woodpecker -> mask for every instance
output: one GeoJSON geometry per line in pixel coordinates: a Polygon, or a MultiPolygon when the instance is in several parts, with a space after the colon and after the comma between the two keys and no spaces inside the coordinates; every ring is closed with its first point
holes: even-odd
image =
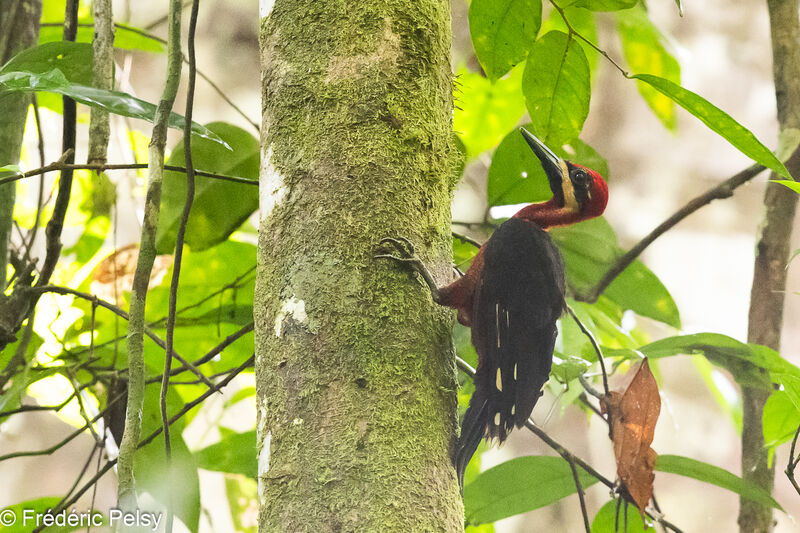
{"type": "Polygon", "coordinates": [[[459,438],[453,459],[459,482],[463,488],[464,471],[482,438],[495,439],[502,445],[513,427],[522,427],[529,417],[549,377],[557,331],[556,323],[565,308],[565,270],[561,256],[547,231],[553,227],[569,225],[599,216],[604,212],[608,199],[607,183],[596,171],[562,159],[526,129],[520,127],[520,132],[541,163],[553,195],[549,201],[527,205],[501,225],[479,250],[467,272],[457,281],[439,288],[428,270],[415,254],[413,245],[405,238],[385,238],[379,246],[394,248],[397,253],[379,253],[376,257],[393,259],[410,265],[419,272],[430,288],[434,302],[457,310],[457,321],[471,329],[471,339],[478,356],[474,391],[463,419],[459,438]]]}

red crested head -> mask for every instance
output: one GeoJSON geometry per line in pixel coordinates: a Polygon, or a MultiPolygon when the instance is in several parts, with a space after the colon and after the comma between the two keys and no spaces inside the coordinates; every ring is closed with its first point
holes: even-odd
{"type": "Polygon", "coordinates": [[[602,215],[608,202],[608,188],[606,182],[599,173],[581,165],[567,161],[558,156],[536,137],[524,128],[521,128],[521,133],[540,161],[553,193],[553,199],[541,204],[533,204],[519,211],[515,217],[531,220],[544,228],[571,224],[602,215]]]}
{"type": "Polygon", "coordinates": [[[580,220],[594,218],[603,214],[608,203],[608,187],[606,182],[600,174],[593,170],[578,164],[566,162],[568,173],[569,183],[564,179],[562,188],[565,200],[565,207],[568,207],[568,198],[571,194],[574,199],[574,206],[569,206],[576,210],[580,220]]]}

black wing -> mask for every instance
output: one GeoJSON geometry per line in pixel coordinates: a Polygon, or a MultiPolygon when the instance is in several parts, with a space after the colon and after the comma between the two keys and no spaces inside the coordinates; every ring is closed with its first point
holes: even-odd
{"type": "Polygon", "coordinates": [[[478,354],[474,393],[464,419],[456,457],[456,467],[461,481],[467,464],[483,437],[496,438],[502,443],[514,426],[521,427],[528,418],[549,376],[557,330],[556,323],[564,308],[565,283],[563,262],[558,250],[547,233],[534,223],[512,218],[500,226],[486,243],[483,268],[475,289],[472,314],[472,342],[478,354]]]}

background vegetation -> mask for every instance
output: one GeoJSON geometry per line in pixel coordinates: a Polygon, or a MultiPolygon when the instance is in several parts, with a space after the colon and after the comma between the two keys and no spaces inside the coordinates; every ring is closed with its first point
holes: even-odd
{"type": "MultiPolygon", "coordinates": [[[[794,365],[798,343],[796,270],[786,253],[776,269],[795,276],[786,289],[769,280],[755,283],[755,293],[786,295],[788,327],[780,349],[781,324],[762,313],[746,324],[752,257],[762,217],[760,199],[767,166],[778,180],[790,178],[784,165],[799,140],[785,100],[776,122],[766,6],[755,2],[700,6],[618,0],[541,3],[534,0],[453,2],[455,100],[454,126],[464,163],[454,208],[454,263],[466,269],[475,247],[514,206],[550,196],[540,168],[515,130],[522,123],[567,157],[599,170],[610,181],[611,201],[607,217],[551,232],[566,260],[572,307],[600,344],[614,374],[622,375],[645,354],[659,382],[664,406],[653,446],[657,452],[655,494],[665,520],[681,530],[734,530],[738,497],[789,532],[799,496],[781,470],[792,464],[791,441],[800,423],[800,370],[794,365]],[[702,210],[666,234],[642,255],[636,245],[673,212],[689,214],[688,205],[702,210]],[[744,457],[777,467],[777,486],[750,477],[738,462],[744,457]],[[739,437],[762,421],[766,447],[742,445],[739,437]],[[762,414],[758,399],[748,404],[748,389],[767,401],[762,414]],[[757,335],[777,330],[767,341],[757,335]]],[[[112,434],[123,421],[118,405],[126,400],[127,318],[145,200],[150,125],[163,89],[166,21],[140,3],[115,4],[115,92],[102,92],[93,78],[92,8],[80,5],[76,43],[62,42],[65,2],[46,1],[42,13],[38,47],[14,57],[0,69],[4,96],[37,94],[29,111],[20,161],[8,160],[0,187],[16,189],[6,290],[0,306],[5,333],[16,319],[21,327],[0,353],[0,468],[8,482],[0,491],[0,505],[45,508],[74,501],[103,510],[117,501],[110,460],[117,456],[112,434]],[[111,146],[103,173],[76,167],[64,220],[63,247],[49,281],[26,277],[26,263],[50,256],[44,224],[59,216],[58,197],[68,161],[61,139],[62,116],[69,123],[61,95],[78,100],[76,160],[87,161],[89,110],[111,110],[111,146]],[[33,295],[39,299],[32,314],[22,303],[33,295]]],[[[201,6],[197,64],[222,90],[198,79],[191,166],[187,164],[179,116],[173,119],[154,243],[157,255],[147,292],[143,440],[163,429],[162,398],[168,415],[183,413],[171,428],[171,467],[166,468],[163,437],[156,436],[136,454],[136,480],[152,505],[169,505],[187,530],[254,530],[256,497],[252,318],[259,149],[258,131],[257,14],[253,6],[219,2],[201,6]],[[186,197],[186,165],[213,175],[197,177],[172,326],[167,324],[174,267],[172,260],[186,197]],[[167,390],[161,387],[166,342],[199,369],[196,375],[177,362],[167,390]],[[229,383],[224,395],[209,393],[229,383]]],[[[477,454],[467,477],[463,503],[470,531],[502,530],[581,530],[583,506],[593,532],[615,530],[615,505],[605,485],[615,479],[612,446],[579,377],[599,385],[596,351],[587,336],[565,317],[547,396],[532,418],[543,431],[597,470],[578,476],[587,498],[581,506],[569,465],[531,435],[516,435],[503,450],[477,454]]],[[[467,330],[456,326],[454,339],[459,357],[475,365],[467,330]]],[[[789,246],[793,212],[780,213],[784,246],[789,246]]],[[[459,405],[465,405],[471,391],[468,375],[460,374],[459,405]]],[[[742,531],[766,530],[758,516],[745,520],[742,531]]],[[[788,9],[796,27],[797,4],[775,1],[768,7],[788,9]]],[[[637,510],[628,508],[628,532],[641,526],[637,510]]],[[[789,183],[774,186],[775,195],[794,198],[789,183]]],[[[174,110],[184,115],[185,75],[174,110]]],[[[782,56],[775,52],[777,83],[782,56]]]]}

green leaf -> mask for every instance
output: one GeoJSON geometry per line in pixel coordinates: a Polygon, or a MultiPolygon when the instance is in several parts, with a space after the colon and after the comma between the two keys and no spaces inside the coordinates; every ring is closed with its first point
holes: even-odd
{"type": "Polygon", "coordinates": [[[195,458],[199,467],[207,470],[239,474],[255,479],[257,475],[256,431],[254,430],[242,433],[233,433],[222,438],[219,442],[209,446],[195,453],[195,458]]]}
{"type": "Polygon", "coordinates": [[[241,476],[226,476],[225,481],[226,495],[234,527],[237,533],[257,533],[258,495],[257,484],[254,480],[241,476]]]}
{"type": "Polygon", "coordinates": [[[767,446],[773,448],[790,441],[793,437],[800,423],[800,411],[789,396],[785,391],[776,391],[771,394],[764,407],[762,416],[764,440],[767,446]]]}
{"type": "MultiPolygon", "coordinates": [[[[483,472],[470,484],[464,488],[464,504],[467,523],[471,525],[492,522],[549,505],[576,492],[576,488],[571,469],[568,463],[560,457],[540,456],[526,456],[510,460],[483,472]]],[[[597,479],[578,468],[579,478],[584,489],[596,483],[597,479]]]]}
{"type": "Polygon", "coordinates": [[[719,386],[720,383],[727,383],[729,387],[734,387],[731,383],[732,378],[713,365],[706,357],[693,357],[692,362],[703,379],[708,390],[715,399],[722,410],[730,416],[737,430],[737,433],[741,433],[743,426],[743,414],[741,396],[737,394],[724,393],[719,386]]]}
{"type": "MultiPolygon", "coordinates": [[[[117,49],[128,50],[136,50],[154,53],[161,53],[165,51],[165,45],[160,41],[146,36],[142,34],[144,30],[131,26],[120,24],[115,24],[114,47],[117,49]]],[[[40,28],[39,39],[40,44],[51,42],[63,41],[63,28],[59,26],[44,26],[40,28]]],[[[93,28],[85,26],[78,26],[76,41],[80,43],[91,43],[93,36],[93,28]]],[[[85,24],[92,23],[92,19],[80,19],[79,23],[85,24]]],[[[63,18],[63,10],[61,15],[63,18]]]]}
{"type": "Polygon", "coordinates": [[[577,0],[572,5],[576,7],[581,7],[593,11],[614,11],[631,8],[637,4],[639,0],[577,0]]]}
{"type": "Polygon", "coordinates": [[[676,304],[666,288],[654,273],[640,261],[635,261],[619,276],[608,287],[605,292],[606,296],[624,308],[633,310],[638,314],[658,320],[680,329],[680,315],[676,304]]]}
{"type": "Polygon", "coordinates": [[[643,522],[638,510],[635,505],[622,501],[613,500],[608,502],[599,510],[591,524],[591,533],[616,533],[624,531],[628,533],[644,533],[645,531],[643,522]],[[619,517],[617,519],[617,508],[620,504],[619,517]]]}
{"type": "MultiPolygon", "coordinates": [[[[538,159],[515,127],[501,142],[494,154],[488,172],[487,190],[488,202],[490,207],[548,200],[552,195],[548,180],[538,159]]],[[[607,177],[609,172],[606,160],[589,145],[577,139],[562,147],[556,147],[552,150],[561,157],[593,169],[607,177]]]]}
{"type": "MultiPolygon", "coordinates": [[[[195,176],[196,190],[184,241],[196,251],[203,250],[223,241],[247,219],[258,207],[258,187],[230,182],[202,176],[195,176]]],[[[259,169],[259,141],[248,132],[238,127],[222,122],[209,123],[207,128],[232,148],[228,151],[218,144],[202,139],[192,139],[192,157],[195,168],[215,173],[234,175],[257,180],[259,169]]],[[[156,245],[159,254],[172,253],[175,246],[177,232],[186,199],[186,173],[166,171],[164,175],[156,245]]],[[[184,166],[183,138],[174,147],[167,165],[184,166]]]]}
{"type": "Polygon", "coordinates": [[[508,72],[510,68],[524,60],[530,48],[536,39],[542,21],[542,0],[472,0],[469,10],[469,21],[470,33],[477,56],[487,75],[492,80],[496,80],[508,72]]]}
{"type": "Polygon", "coordinates": [[[643,81],[670,98],[709,127],[713,131],[717,133],[748,157],[781,175],[791,180],[791,177],[787,170],[771,151],[758,140],[755,135],[737,122],[727,114],[700,96],[664,78],[647,74],[636,74],[633,78],[643,81]]]}
{"type": "MultiPolygon", "coordinates": [[[[36,527],[35,517],[43,515],[49,510],[55,509],[61,501],[61,497],[43,497],[23,502],[0,509],[0,517],[5,522],[10,515],[7,513],[12,513],[15,519],[14,524],[7,526],[0,526],[0,533],[28,533],[36,527]],[[28,512],[27,518],[25,512],[28,512]]],[[[86,530],[86,522],[83,527],[79,526],[59,526],[55,525],[43,529],[43,533],[65,533],[78,530],[86,530]]],[[[99,511],[93,511],[93,514],[99,514],[99,511]]],[[[76,513],[85,512],[85,510],[81,510],[76,513]]]]}
{"type": "MultiPolygon", "coordinates": [[[[623,252],[618,246],[616,236],[612,228],[604,218],[601,217],[563,228],[553,228],[550,232],[551,236],[560,249],[565,262],[568,284],[578,293],[584,292],[594,286],[623,252]]],[[[616,278],[605,292],[606,296],[617,304],[624,310],[629,309],[639,314],[665,323],[680,328],[680,316],[676,304],[667,290],[654,274],[641,261],[636,261],[616,278]]]]}
{"type": "Polygon", "coordinates": [[[551,374],[557,378],[562,383],[568,383],[582,375],[592,366],[592,363],[580,357],[574,356],[554,355],[551,370],[551,374]]]}
{"type": "Polygon", "coordinates": [[[534,133],[550,146],[560,146],[577,138],[588,115],[590,98],[590,75],[588,62],[581,46],[566,34],[558,31],[552,31],[536,41],[530,53],[523,77],[523,90],[534,133]]]}
{"type": "MultiPolygon", "coordinates": [[[[179,420],[170,427],[171,461],[167,463],[165,455],[165,443],[163,433],[156,438],[149,444],[137,450],[134,462],[134,469],[138,489],[149,492],[158,501],[165,502],[170,501],[177,517],[194,533],[198,530],[200,510],[199,476],[194,458],[181,435],[185,425],[184,420],[179,420]]],[[[146,387],[143,414],[142,436],[146,437],[162,425],[160,406],[160,386],[156,384],[146,387]]],[[[171,417],[183,407],[183,402],[172,388],[167,393],[167,416],[171,417]]]]}
{"type": "MultiPolygon", "coordinates": [[[[594,43],[598,42],[597,26],[595,20],[595,15],[593,12],[583,8],[574,6],[563,6],[564,15],[575,32],[586,38],[590,42],[594,43]]],[[[556,30],[569,34],[569,30],[564,22],[564,19],[556,9],[552,9],[547,19],[543,21],[540,34],[545,34],[552,30],[556,30]]],[[[590,72],[594,81],[594,74],[598,65],[599,53],[586,42],[579,39],[578,41],[583,49],[590,67],[590,72]]]]}
{"type": "MultiPolygon", "coordinates": [[[[618,32],[620,37],[625,58],[633,71],[651,74],[667,79],[676,84],[680,85],[680,67],[676,59],[666,50],[662,44],[663,37],[650,20],[643,5],[638,5],[631,9],[621,11],[616,14],[618,32]]],[[[657,91],[651,86],[641,82],[636,82],[639,91],[653,112],[667,128],[674,131],[677,126],[674,103],[671,98],[657,91]]]]}
{"type": "Polygon", "coordinates": [[[457,106],[454,111],[453,126],[466,149],[467,158],[472,158],[493,147],[517,124],[525,112],[525,104],[521,89],[522,67],[513,70],[509,76],[493,83],[481,75],[461,69],[458,75],[457,106]]]}
{"type": "Polygon", "coordinates": [[[42,75],[56,69],[62,72],[64,76],[70,83],[82,85],[91,85],[93,76],[92,70],[93,56],[92,44],[59,41],[44,44],[23,50],[13,57],[0,68],[1,73],[22,72],[42,75]]]}
{"type": "Polygon", "coordinates": [[[735,475],[722,468],[690,458],[674,455],[659,455],[656,460],[655,471],[675,474],[712,484],[733,492],[752,501],[781,510],[783,509],[768,493],[758,486],[735,475]]]}
{"type": "MultiPolygon", "coordinates": [[[[41,73],[36,71],[40,66],[39,62],[30,66],[32,70],[8,71],[5,66],[0,71],[0,90],[12,92],[34,92],[41,91],[59,94],[70,97],[82,104],[107,110],[112,113],[153,122],[156,106],[123,92],[104,90],[73,82],[58,68],[41,73]]],[[[192,122],[192,133],[217,142],[229,148],[220,138],[202,126],[192,122]]],[[[184,129],[185,120],[181,115],[172,112],[168,123],[171,128],[184,129]]],[[[81,43],[71,43],[75,46],[86,46],[81,43]]],[[[23,65],[12,64],[15,69],[23,65]]]]}
{"type": "Polygon", "coordinates": [[[783,185],[797,193],[800,194],[800,183],[792,180],[769,180],[771,181],[783,185]]]}

